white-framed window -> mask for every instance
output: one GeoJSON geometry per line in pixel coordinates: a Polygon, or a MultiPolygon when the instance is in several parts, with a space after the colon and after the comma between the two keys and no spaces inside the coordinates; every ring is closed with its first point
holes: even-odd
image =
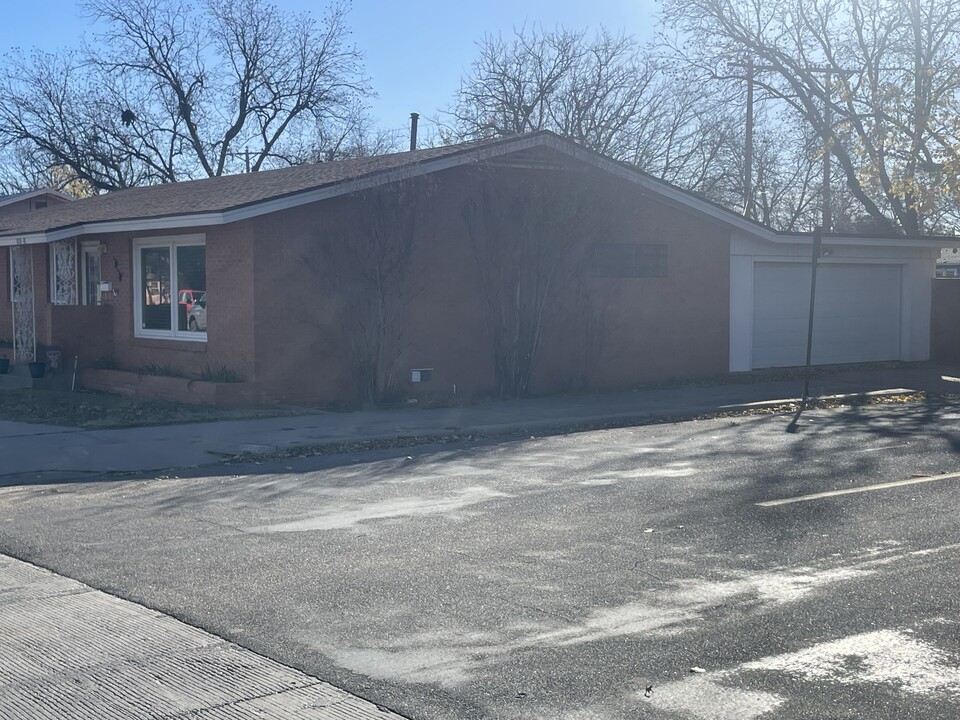
{"type": "Polygon", "coordinates": [[[100,285],[101,281],[101,246],[99,241],[83,241],[81,245],[81,301],[83,305],[101,305],[100,285]]]}
{"type": "Polygon", "coordinates": [[[134,269],[134,331],[136,337],[172,339],[192,341],[206,341],[206,299],[198,300],[206,294],[205,235],[184,235],[172,237],[139,238],[133,241],[134,269]]]}

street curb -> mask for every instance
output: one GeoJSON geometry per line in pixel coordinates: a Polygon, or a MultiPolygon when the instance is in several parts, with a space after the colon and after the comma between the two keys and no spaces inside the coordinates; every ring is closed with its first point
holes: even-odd
{"type": "MultiPolygon", "coordinates": [[[[492,424],[458,428],[457,432],[427,433],[419,435],[370,435],[318,443],[293,443],[259,447],[255,452],[241,450],[232,454],[228,451],[206,450],[211,454],[219,456],[224,463],[254,462],[289,457],[342,454],[377,448],[379,443],[389,443],[385,446],[391,449],[436,444],[444,444],[474,439],[493,439],[537,435],[560,435],[597,430],[718,418],[730,415],[742,415],[764,410],[779,410],[784,414],[793,413],[802,402],[801,398],[780,399],[725,405],[709,405],[690,407],[676,413],[660,411],[629,412],[581,416],[559,420],[535,420],[525,423],[492,424]]],[[[902,388],[894,388],[867,392],[839,394],[808,398],[808,402],[831,402],[841,404],[862,400],[918,394],[923,391],[902,388]]]]}

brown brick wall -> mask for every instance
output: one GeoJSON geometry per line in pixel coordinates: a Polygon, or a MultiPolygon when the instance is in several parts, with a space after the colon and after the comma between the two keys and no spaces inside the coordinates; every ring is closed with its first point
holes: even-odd
{"type": "Polygon", "coordinates": [[[933,279],[932,284],[931,315],[931,360],[936,362],[955,363],[960,362],[960,279],[933,279]]]}
{"type": "Polygon", "coordinates": [[[102,280],[111,282],[115,295],[104,293],[102,303],[113,308],[114,361],[120,368],[133,369],[149,364],[170,365],[173,370],[187,375],[196,374],[208,365],[215,370],[225,366],[245,380],[254,380],[252,308],[253,300],[250,243],[237,226],[223,226],[189,231],[101,235],[95,238],[105,245],[106,251],[101,257],[102,280]],[[132,248],[134,239],[192,234],[205,234],[207,290],[213,300],[208,310],[210,320],[207,343],[175,340],[137,338],[134,334],[134,285],[132,248]],[[216,313],[221,307],[226,309],[222,317],[216,313]]]}
{"type": "Polygon", "coordinates": [[[455,172],[440,174],[437,184],[430,188],[431,200],[422,223],[422,235],[414,249],[413,266],[417,271],[412,282],[407,313],[409,349],[404,359],[404,381],[411,395],[452,394],[454,384],[458,395],[470,396],[490,394],[495,383],[492,347],[472,245],[463,221],[461,209],[464,199],[464,188],[460,181],[463,173],[455,172]],[[432,381],[419,384],[410,383],[410,369],[429,368],[433,370],[432,381]]]}
{"type": "MultiPolygon", "coordinates": [[[[729,237],[723,229],[683,212],[642,197],[636,189],[607,182],[623,214],[610,224],[608,242],[667,243],[669,271],[667,278],[568,278],[545,331],[535,371],[534,392],[545,393],[574,389],[607,389],[654,381],[722,374],[728,369],[729,237]]],[[[257,302],[256,347],[260,384],[266,399],[314,402],[349,402],[355,399],[348,342],[343,332],[349,324],[349,310],[324,279],[316,244],[324,242],[348,243],[365,209],[350,198],[340,198],[250,221],[255,241],[257,302]]],[[[418,229],[407,293],[404,350],[399,365],[406,390],[412,394],[450,394],[455,384],[459,395],[490,394],[494,388],[492,353],[472,247],[461,214],[466,184],[457,169],[437,174],[418,229]],[[410,368],[434,368],[432,381],[418,385],[409,384],[410,368]]]]}
{"type": "Polygon", "coordinates": [[[349,371],[343,325],[348,312],[341,300],[332,294],[322,280],[328,271],[316,246],[320,242],[335,242],[336,219],[345,204],[341,198],[329,202],[262,217],[240,224],[255,239],[253,246],[255,301],[253,309],[257,379],[262,399],[266,401],[333,403],[352,400],[355,396],[353,380],[349,371]]]}
{"type": "MultiPolygon", "coordinates": [[[[105,293],[99,319],[86,326],[79,316],[89,309],[75,307],[77,328],[71,343],[98,332],[95,323],[112,316],[113,359],[119,368],[135,369],[148,363],[167,364],[186,375],[224,366],[239,374],[259,400],[325,404],[357,401],[351,344],[356,321],[349,295],[323,253],[340,252],[351,258],[371,207],[350,195],[225,226],[170,232],[109,234],[96,237],[104,246],[102,278],[112,283],[115,295],[105,293]],[[134,338],[132,239],[196,233],[206,236],[207,289],[211,301],[207,343],[134,338]]],[[[614,209],[593,242],[662,243],[668,245],[668,276],[661,278],[597,278],[581,271],[562,276],[562,286],[547,315],[534,374],[533,393],[616,388],[663,380],[726,373],[728,359],[729,237],[720,227],[644,196],[637,188],[596,173],[583,178],[590,187],[599,186],[614,209]]],[[[476,189],[468,172],[456,169],[433,174],[416,187],[423,193],[405,295],[402,347],[398,363],[402,389],[413,396],[438,394],[483,395],[494,391],[493,356],[473,247],[463,219],[464,198],[476,189]],[[434,368],[433,380],[417,385],[409,383],[410,368],[434,368]]],[[[38,295],[47,305],[38,316],[38,329],[50,335],[46,247],[37,247],[38,295]]],[[[0,302],[0,338],[9,324],[10,307],[6,272],[0,302]]],[[[502,182],[519,182],[523,171],[503,168],[502,182]]]]}
{"type": "Polygon", "coordinates": [[[99,359],[113,356],[114,332],[113,305],[89,306],[56,305],[51,307],[51,337],[56,344],[62,346],[63,369],[72,369],[75,357],[79,368],[91,367],[99,359]]]}
{"type": "Polygon", "coordinates": [[[8,340],[12,340],[12,309],[10,299],[11,294],[10,281],[10,247],[0,248],[0,339],[8,340]]]}
{"type": "MultiPolygon", "coordinates": [[[[80,367],[89,366],[101,358],[109,358],[119,367],[133,369],[149,364],[170,365],[174,371],[193,376],[209,365],[214,371],[224,366],[246,381],[255,380],[253,344],[253,307],[254,303],[252,242],[243,225],[186,231],[167,231],[155,233],[107,234],[83,238],[99,241],[105,250],[101,257],[101,280],[111,282],[114,293],[103,293],[100,307],[72,306],[52,306],[49,296],[49,250],[47,245],[32,246],[36,291],[37,340],[42,343],[64,345],[64,363],[76,354],[80,356],[80,367]],[[206,235],[207,289],[213,299],[207,343],[134,338],[132,242],[134,238],[159,237],[197,233],[206,235]],[[219,308],[225,309],[223,315],[218,317],[219,308]]],[[[9,283],[9,249],[3,248],[0,257],[0,338],[12,338],[12,313],[9,283]]]]}
{"type": "Polygon", "coordinates": [[[609,189],[622,194],[617,204],[628,210],[611,224],[609,242],[663,243],[667,245],[667,277],[613,278],[579,277],[571,281],[562,311],[553,316],[546,328],[535,376],[534,392],[555,392],[568,389],[604,390],[660,381],[710,376],[727,373],[729,359],[729,234],[721,227],[643,196],[631,188],[609,189]]]}

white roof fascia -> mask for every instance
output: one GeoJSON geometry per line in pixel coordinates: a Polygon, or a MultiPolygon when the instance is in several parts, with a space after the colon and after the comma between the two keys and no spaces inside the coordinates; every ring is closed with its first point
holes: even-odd
{"type": "MultiPolygon", "coordinates": [[[[795,234],[779,233],[740,216],[731,211],[697,197],[639,171],[625,166],[617,162],[549,136],[545,142],[558,151],[595,165],[636,184],[670,202],[696,211],[748,235],[778,244],[812,244],[813,237],[811,233],[795,234]]],[[[824,245],[845,245],[911,247],[954,247],[949,243],[957,243],[960,239],[942,236],[894,237],[873,237],[865,235],[842,235],[824,234],[822,240],[824,245]]]]}
{"type": "Polygon", "coordinates": [[[178,216],[165,216],[153,218],[138,218],[126,220],[83,223],[69,227],[47,231],[46,235],[49,242],[83,235],[120,232],[135,232],[172,229],[214,225],[219,225],[224,223],[222,212],[212,212],[178,216]]]}
{"type": "MultiPolygon", "coordinates": [[[[878,237],[862,235],[841,235],[823,234],[822,239],[823,246],[838,245],[873,246],[878,247],[932,247],[936,248],[949,247],[954,238],[939,236],[920,236],[909,238],[904,236],[896,237],[878,237]]],[[[786,244],[813,245],[813,235],[808,233],[794,235],[780,234],[776,242],[786,244]]]]}
{"type": "Polygon", "coordinates": [[[0,238],[0,247],[13,246],[40,244],[50,242],[45,233],[33,233],[27,235],[10,237],[4,238],[0,238]]]}
{"type": "Polygon", "coordinates": [[[125,232],[137,232],[207,226],[225,224],[222,212],[180,216],[171,216],[125,220],[82,223],[39,233],[33,233],[21,236],[0,237],[0,247],[46,243],[93,234],[125,232]]]}

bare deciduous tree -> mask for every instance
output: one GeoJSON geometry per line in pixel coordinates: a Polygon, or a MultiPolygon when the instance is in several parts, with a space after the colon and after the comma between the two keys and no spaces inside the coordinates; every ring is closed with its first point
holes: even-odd
{"type": "Polygon", "coordinates": [[[462,82],[454,106],[448,111],[453,121],[449,131],[458,139],[471,139],[502,136],[551,128],[553,121],[552,106],[569,81],[570,73],[584,51],[583,34],[560,30],[545,33],[535,28],[528,30],[524,28],[515,32],[510,40],[488,34],[479,44],[479,56],[462,82]]]}
{"type": "Polygon", "coordinates": [[[324,233],[317,238],[324,284],[343,306],[342,331],[348,343],[348,354],[359,397],[368,405],[396,399],[401,393],[401,360],[408,345],[404,332],[405,314],[410,300],[416,293],[411,265],[418,224],[432,191],[432,181],[421,178],[400,181],[384,186],[361,191],[354,195],[342,221],[341,231],[324,233]]]}
{"type": "Polygon", "coordinates": [[[446,125],[448,139],[471,139],[502,136],[547,129],[552,130],[597,151],[621,159],[641,159],[639,145],[665,119],[662,110],[665,93],[656,64],[633,38],[601,30],[590,39],[585,32],[562,29],[546,32],[536,28],[520,28],[510,38],[488,35],[479,44],[479,55],[462,81],[455,102],[445,115],[451,120],[446,125]]]}
{"type": "Polygon", "coordinates": [[[668,0],[662,15],[686,40],[680,47],[685,60],[715,76],[730,76],[729,62],[751,55],[762,69],[756,78],[757,85],[790,106],[836,159],[837,172],[872,228],[892,225],[909,234],[938,230],[948,216],[956,216],[958,193],[957,101],[960,88],[960,3],[956,0],[797,0],[775,4],[764,0],[668,0]]]}
{"type": "Polygon", "coordinates": [[[521,180],[504,182],[503,174],[482,166],[471,169],[472,182],[470,192],[462,207],[462,213],[473,249],[488,329],[492,341],[496,385],[500,397],[522,397],[530,392],[534,366],[548,314],[556,307],[558,296],[596,238],[603,234],[604,200],[591,190],[591,184],[582,172],[560,169],[529,174],[521,180]]]}
{"type": "Polygon", "coordinates": [[[14,144],[0,150],[0,195],[20,193],[38,189],[51,188],[79,198],[90,197],[96,194],[95,190],[89,182],[78,178],[70,167],[62,165],[48,165],[43,157],[38,155],[36,149],[23,144],[14,144]]]}
{"type": "Polygon", "coordinates": [[[103,28],[92,47],[53,54],[35,52],[25,58],[9,56],[0,78],[0,143],[30,146],[50,165],[65,165],[100,190],[236,172],[249,163],[251,171],[288,163],[315,138],[316,129],[348,120],[358,98],[367,93],[358,50],[349,44],[344,1],[331,6],[320,23],[308,15],[288,16],[267,0],[205,0],[198,6],[185,0],[83,0],[85,12],[103,28]]]}
{"type": "Polygon", "coordinates": [[[549,33],[536,28],[520,28],[509,38],[488,35],[479,44],[479,55],[462,81],[453,106],[437,121],[447,142],[509,135],[548,129],[615,159],[628,162],[660,178],[714,198],[727,170],[717,161],[732,138],[729,113],[715,103],[704,102],[702,92],[688,76],[668,67],[631,37],[602,30],[590,38],[585,32],[559,28],[549,33]]]}

